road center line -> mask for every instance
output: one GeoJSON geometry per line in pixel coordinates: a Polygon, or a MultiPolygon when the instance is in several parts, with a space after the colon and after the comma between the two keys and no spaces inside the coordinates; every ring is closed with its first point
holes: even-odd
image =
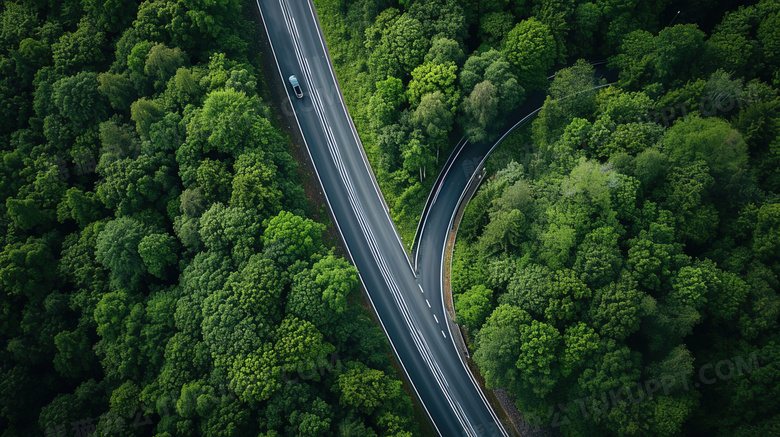
{"type": "MultiPolygon", "coordinates": [[[[304,71],[304,77],[309,86],[314,110],[323,127],[327,146],[346,191],[349,203],[355,215],[362,232],[367,241],[370,250],[380,272],[406,322],[412,336],[412,340],[415,344],[423,359],[431,370],[447,401],[453,409],[457,419],[469,436],[477,435],[470,421],[458,402],[454,399],[446,379],[428,346],[422,333],[417,329],[397,284],[382,254],[357,193],[355,187],[343,160],[333,132],[326,116],[319,90],[315,87],[312,79],[313,75],[308,62],[308,58],[304,56],[299,42],[300,36],[297,25],[288,8],[287,0],[281,0],[282,13],[285,17],[286,24],[292,38],[295,52],[299,65],[304,71]]],[[[427,306],[431,308],[430,302],[426,299],[427,306]]],[[[442,330],[443,338],[448,338],[442,330]]],[[[418,284],[423,293],[422,287],[418,284]]]]}

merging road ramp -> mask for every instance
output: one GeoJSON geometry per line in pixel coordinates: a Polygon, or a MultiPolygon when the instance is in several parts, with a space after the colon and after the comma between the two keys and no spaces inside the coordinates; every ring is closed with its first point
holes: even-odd
{"type": "MultiPolygon", "coordinates": [[[[340,91],[313,5],[307,0],[256,0],[262,16],[279,72],[279,78],[286,86],[290,103],[334,220],[376,315],[391,344],[394,353],[436,431],[443,437],[508,436],[455,347],[444,307],[440,283],[421,281],[404,249],[372,172],[340,91]],[[300,99],[293,95],[286,78],[296,76],[305,96],[300,99]]],[[[426,278],[441,274],[437,264],[436,271],[426,272],[426,278]]]]}

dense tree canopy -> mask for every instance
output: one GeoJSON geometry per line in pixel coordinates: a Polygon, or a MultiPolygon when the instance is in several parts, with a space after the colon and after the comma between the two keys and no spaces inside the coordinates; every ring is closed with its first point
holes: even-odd
{"type": "MultiPolygon", "coordinates": [[[[0,279],[5,289],[0,300],[0,428],[4,436],[122,435],[127,436],[333,436],[346,429],[368,436],[409,436],[418,434],[409,392],[403,388],[385,337],[362,302],[356,270],[334,250],[325,225],[312,219],[318,209],[304,197],[301,175],[277,119],[258,95],[265,94],[257,42],[261,24],[251,21],[256,5],[242,2],[87,0],[80,2],[5,2],[0,5],[0,187],[3,197],[1,218],[0,279]]],[[[416,128],[445,148],[450,123],[436,123],[442,106],[420,102],[416,128]]],[[[388,79],[384,103],[396,110],[406,99],[405,90],[388,79]]],[[[434,57],[458,59],[459,45],[449,36],[436,46],[434,57]]],[[[408,39],[420,52],[404,53],[409,74],[430,48],[408,39]]],[[[396,30],[405,35],[404,21],[396,30]]]]}
{"type": "MultiPolygon", "coordinates": [[[[775,76],[752,66],[752,62],[776,69],[776,60],[763,54],[768,41],[757,36],[777,15],[777,2],[764,1],[725,14],[711,33],[685,22],[665,28],[642,28],[616,10],[589,11],[591,6],[577,5],[574,16],[617,15],[602,41],[616,49],[609,62],[621,78],[616,85],[596,91],[593,68],[582,61],[555,73],[541,111],[530,127],[508,137],[506,148],[488,162],[489,175],[466,209],[455,251],[451,280],[458,321],[467,329],[474,358],[489,388],[505,388],[531,423],[560,429],[564,435],[698,435],[702,433],[745,435],[774,428],[779,410],[762,396],[778,389],[768,354],[778,338],[777,198],[776,169],[766,166],[778,132],[767,125],[779,122],[775,76]],[[625,39],[609,43],[621,25],[625,39]],[[738,398],[747,410],[728,410],[738,398]],[[530,149],[516,146],[530,140],[530,149]]],[[[460,74],[461,85],[474,91],[463,94],[466,114],[480,107],[496,113],[497,91],[479,81],[499,55],[486,51],[468,58],[460,74]]],[[[505,36],[508,41],[536,40],[568,41],[554,16],[538,15],[521,22],[505,36]]],[[[510,64],[521,58],[530,67],[541,53],[522,51],[532,43],[503,46],[503,55],[510,64]]],[[[566,30],[581,35],[603,31],[587,20],[566,30]]],[[[513,72],[524,87],[528,71],[514,66],[513,72]]],[[[536,72],[543,87],[544,67],[536,72]]],[[[565,49],[583,51],[578,42],[565,49]]]]}
{"type": "MultiPolygon", "coordinates": [[[[450,148],[464,135],[470,142],[494,141],[528,96],[547,97],[533,125],[513,133],[488,164],[488,176],[464,215],[451,272],[456,311],[488,388],[505,388],[531,422],[560,428],[564,435],[776,435],[780,251],[780,162],[778,1],[762,0],[738,6],[733,2],[498,0],[314,0],[347,103],[403,239],[411,241],[418,213],[450,148]],[[603,82],[584,58],[607,61],[620,80],[610,88],[591,90],[603,82]]],[[[5,292],[0,300],[0,427],[7,436],[85,434],[107,435],[416,436],[411,399],[399,379],[383,334],[360,303],[357,271],[331,249],[325,225],[315,221],[285,135],[267,99],[256,41],[253,4],[235,1],[165,0],[86,0],[79,2],[5,1],[0,6],[0,190],[2,197],[0,276],[5,292]]]]}
{"type": "MultiPolygon", "coordinates": [[[[707,61],[714,52],[701,29],[674,16],[679,27],[662,28],[672,17],[669,0],[645,2],[583,1],[455,0],[405,1],[373,0],[315,1],[345,98],[362,141],[402,237],[411,241],[426,195],[435,178],[425,177],[438,171],[445,160],[438,159],[464,136],[471,142],[493,141],[504,128],[527,97],[547,88],[553,65],[572,63],[583,55],[596,61],[618,53],[611,62],[632,67],[622,72],[621,80],[631,92],[633,76],[658,78],[652,97],[668,83],[681,84],[708,68],[707,61]],[[426,95],[440,92],[454,119],[442,113],[437,131],[446,133],[446,139],[432,137],[412,119],[426,95]]],[[[551,107],[548,115],[559,120],[561,131],[567,126],[566,113],[573,104],[580,109],[579,118],[587,117],[591,99],[564,99],[567,93],[551,93],[562,108],[556,115],[551,107]]],[[[737,26],[740,39],[759,38],[771,58],[774,41],[750,14],[744,14],[750,30],[737,26]]],[[[637,148],[636,143],[651,135],[643,126],[625,126],[615,133],[615,147],[637,148]]],[[[689,23],[702,21],[701,10],[716,10],[721,14],[729,8],[725,1],[713,7],[697,3],[681,11],[680,17],[691,17],[689,23]]],[[[738,57],[727,42],[716,46],[725,56],[738,57]]],[[[557,90],[579,92],[576,83],[557,90]]],[[[583,77],[582,82],[598,86],[598,79],[583,77]]],[[[758,54],[758,46],[749,46],[758,54]]]]}

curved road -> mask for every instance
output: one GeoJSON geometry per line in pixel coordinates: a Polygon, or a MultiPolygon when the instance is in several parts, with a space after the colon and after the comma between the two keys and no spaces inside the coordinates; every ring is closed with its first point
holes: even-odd
{"type": "MultiPolygon", "coordinates": [[[[427,283],[429,276],[433,276],[430,280],[434,282],[438,279],[443,279],[443,268],[436,267],[435,263],[443,260],[445,243],[453,224],[456,213],[464,201],[468,202],[467,194],[469,187],[480,184],[479,173],[489,156],[511,133],[534,117],[540,111],[547,96],[545,92],[538,91],[531,94],[508,118],[511,122],[496,141],[471,144],[462,138],[451,153],[437,178],[427,199],[412,244],[415,269],[427,283]]],[[[617,79],[615,72],[607,70],[605,61],[596,61],[591,63],[598,78],[607,79],[608,83],[578,92],[566,98],[612,85],[617,79]]],[[[547,78],[554,79],[555,73],[547,78]]]]}
{"type": "Polygon", "coordinates": [[[342,98],[311,1],[291,0],[257,0],[281,78],[285,82],[298,124],[336,224],[377,316],[401,365],[435,429],[443,437],[466,436],[508,436],[454,347],[438,286],[432,283],[430,292],[418,280],[392,222],[342,98]],[[292,74],[297,76],[305,95],[303,99],[296,99],[285,79],[292,74]]]}

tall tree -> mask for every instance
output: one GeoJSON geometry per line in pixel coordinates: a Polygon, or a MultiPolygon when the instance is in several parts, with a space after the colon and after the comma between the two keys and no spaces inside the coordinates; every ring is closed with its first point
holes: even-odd
{"type": "Polygon", "coordinates": [[[546,74],[553,65],[557,56],[557,46],[549,26],[533,18],[529,18],[516,25],[505,38],[504,54],[507,60],[518,72],[518,81],[520,85],[529,90],[541,89],[545,87],[546,81],[546,74]]]}

